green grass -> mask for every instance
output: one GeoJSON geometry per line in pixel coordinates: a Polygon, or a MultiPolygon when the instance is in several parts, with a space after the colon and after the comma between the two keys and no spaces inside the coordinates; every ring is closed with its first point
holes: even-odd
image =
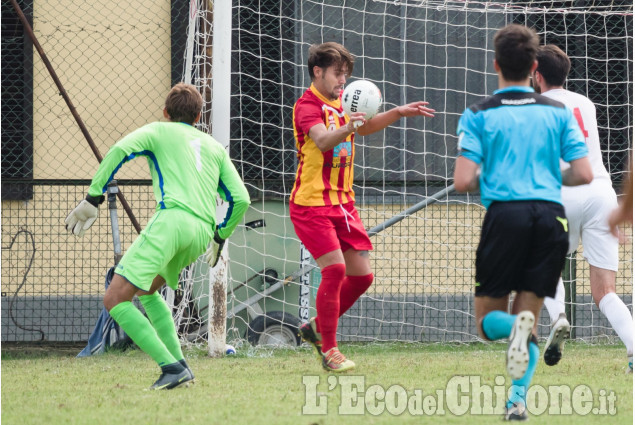
{"type": "MultiPolygon", "coordinates": [[[[342,351],[357,363],[358,369],[329,390],[329,383],[335,379],[322,371],[313,353],[306,347],[296,350],[239,349],[238,355],[219,359],[207,358],[203,352],[194,350],[187,352],[188,361],[196,376],[196,383],[188,388],[154,392],[146,390],[158,376],[159,369],[146,355],[138,350],[79,359],[73,357],[75,353],[37,350],[23,351],[2,351],[2,424],[132,424],[307,424],[458,423],[481,424],[500,423],[500,415],[454,415],[445,407],[445,414],[432,417],[413,415],[407,410],[397,417],[386,411],[376,417],[364,408],[364,415],[343,415],[338,412],[341,401],[341,385],[347,381],[364,382],[364,392],[376,383],[385,389],[399,384],[411,397],[417,388],[426,396],[446,388],[447,383],[455,375],[481,376],[481,383],[493,385],[497,376],[504,376],[504,344],[368,344],[341,344],[342,351]],[[326,399],[327,415],[302,415],[306,394],[303,376],[319,380],[317,396],[326,399]]],[[[633,376],[625,373],[626,358],[623,347],[616,345],[590,345],[579,343],[567,343],[564,360],[556,367],[547,367],[541,360],[532,384],[577,386],[583,384],[591,388],[597,407],[599,390],[615,391],[617,415],[548,415],[530,416],[530,422],[556,424],[633,423],[633,376]]],[[[510,382],[506,377],[505,391],[510,382]]]]}

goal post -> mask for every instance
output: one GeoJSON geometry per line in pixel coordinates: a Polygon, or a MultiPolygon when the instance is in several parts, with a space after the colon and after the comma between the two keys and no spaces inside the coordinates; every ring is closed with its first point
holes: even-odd
{"type": "MultiPolygon", "coordinates": [[[[211,129],[213,137],[228,149],[230,141],[229,124],[231,74],[231,2],[214,2],[213,19],[213,52],[217,52],[212,56],[212,94],[211,129]]],[[[218,356],[225,353],[227,304],[227,257],[226,254],[213,271],[210,280],[210,297],[208,347],[208,353],[212,356],[218,356]]],[[[217,221],[221,221],[227,211],[227,205],[223,203],[217,208],[217,221]]]]}
{"type": "MultiPolygon", "coordinates": [[[[184,54],[183,82],[197,86],[204,98],[204,110],[198,128],[209,133],[228,150],[230,141],[229,122],[231,75],[231,31],[232,11],[231,2],[211,2],[207,0],[189,0],[189,7],[186,48],[184,54]],[[212,51],[218,53],[210,57],[205,54],[212,51]]],[[[226,345],[227,289],[227,248],[225,247],[217,266],[210,269],[201,258],[181,273],[180,286],[183,295],[177,303],[173,303],[173,314],[183,341],[189,343],[199,343],[205,339],[208,354],[213,357],[224,355],[226,345]]],[[[228,205],[218,197],[217,204],[217,223],[221,222],[228,210],[228,205]]]]}

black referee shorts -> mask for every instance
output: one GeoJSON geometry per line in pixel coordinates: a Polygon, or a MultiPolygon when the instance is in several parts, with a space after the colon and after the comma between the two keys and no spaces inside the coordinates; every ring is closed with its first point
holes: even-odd
{"type": "Polygon", "coordinates": [[[476,281],[475,296],[503,297],[513,291],[531,291],[539,297],[554,296],[559,278],[564,264],[568,246],[568,225],[563,206],[557,203],[546,201],[515,201],[511,202],[495,202],[490,205],[483,221],[481,236],[476,255],[476,281]]]}

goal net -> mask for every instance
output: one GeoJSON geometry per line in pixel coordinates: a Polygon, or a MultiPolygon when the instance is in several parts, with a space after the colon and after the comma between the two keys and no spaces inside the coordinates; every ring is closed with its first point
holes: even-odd
{"type": "MultiPolygon", "coordinates": [[[[352,79],[370,79],[382,90],[386,109],[412,101],[425,100],[437,111],[435,118],[403,118],[383,131],[366,137],[357,137],[355,189],[358,210],[367,228],[381,228],[372,238],[374,249],[371,260],[376,282],[341,320],[337,338],[342,341],[471,341],[476,339],[473,307],[474,257],[484,211],[478,196],[456,194],[451,190],[453,167],[457,152],[456,126],[463,109],[497,89],[497,77],[492,65],[494,31],[511,22],[535,27],[543,43],[554,43],[567,52],[573,64],[566,87],[589,97],[596,104],[603,157],[617,190],[621,185],[625,161],[632,146],[633,117],[633,9],[630,1],[366,1],[360,0],[283,2],[285,1],[232,1],[231,67],[230,153],[250,191],[253,202],[244,222],[229,242],[228,337],[258,343],[297,343],[293,328],[313,314],[314,297],[320,276],[292,230],[287,204],[297,164],[292,124],[292,106],[311,83],[306,66],[309,45],[333,40],[343,44],[357,57],[352,79]],[[381,224],[395,216],[402,220],[384,229],[381,224]],[[410,214],[401,213],[423,202],[425,206],[410,214]]],[[[196,25],[184,74],[207,95],[201,127],[209,132],[214,113],[209,98],[214,92],[214,82],[219,73],[212,68],[213,10],[206,1],[197,1],[198,11],[189,26],[196,25]]],[[[593,303],[589,290],[588,267],[579,251],[571,259],[568,297],[574,337],[583,339],[612,338],[613,331],[593,303]]],[[[621,246],[616,291],[632,309],[632,246],[621,246]]],[[[547,335],[549,319],[545,311],[540,322],[540,335],[547,335]]],[[[206,274],[190,277],[200,281],[193,286],[206,285],[206,274]]]]}

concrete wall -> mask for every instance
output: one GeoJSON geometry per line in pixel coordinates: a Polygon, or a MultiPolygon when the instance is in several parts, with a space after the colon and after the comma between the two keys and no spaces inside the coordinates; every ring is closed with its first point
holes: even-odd
{"type": "MultiPolygon", "coordinates": [[[[442,296],[387,296],[379,298],[364,295],[339,322],[339,341],[396,341],[451,342],[468,342],[477,340],[473,315],[472,295],[456,295],[442,296]]],[[[19,297],[15,299],[12,311],[48,311],[48,320],[44,323],[24,317],[18,319],[19,328],[10,318],[9,307],[12,298],[4,295],[1,300],[2,341],[38,341],[41,334],[36,330],[43,330],[46,341],[86,341],[92,331],[102,308],[101,297],[19,297]],[[68,333],[69,328],[73,328],[73,334],[68,333]]],[[[577,296],[577,314],[573,323],[576,339],[615,341],[616,335],[608,322],[593,303],[589,295],[577,296]]],[[[539,323],[539,337],[548,337],[550,318],[544,308],[539,323]]],[[[621,297],[632,311],[632,294],[621,297]]]]}

